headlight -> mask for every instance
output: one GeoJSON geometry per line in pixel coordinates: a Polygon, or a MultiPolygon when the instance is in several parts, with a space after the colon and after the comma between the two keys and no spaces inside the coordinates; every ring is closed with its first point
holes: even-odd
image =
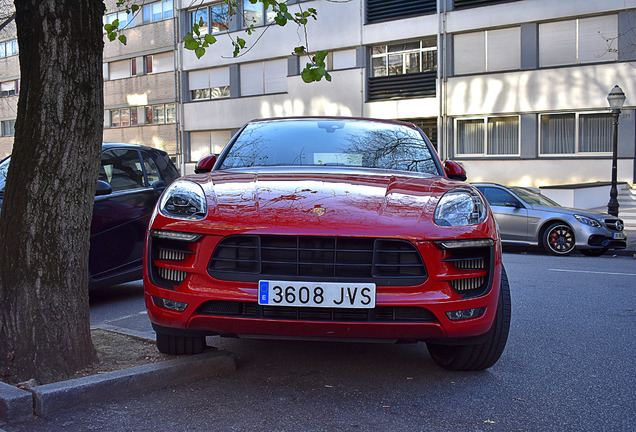
{"type": "Polygon", "coordinates": [[[486,206],[480,194],[469,188],[456,188],[443,195],[437,205],[434,215],[434,220],[437,225],[444,226],[462,226],[478,224],[484,221],[487,215],[486,206]]]}
{"type": "Polygon", "coordinates": [[[586,216],[582,215],[575,214],[574,217],[580,222],[587,225],[594,227],[601,227],[601,224],[596,220],[586,216]]]}
{"type": "Polygon", "coordinates": [[[163,194],[160,203],[159,210],[162,215],[172,218],[194,220],[206,218],[207,213],[207,201],[203,189],[199,184],[185,180],[178,180],[170,185],[163,194]]]}

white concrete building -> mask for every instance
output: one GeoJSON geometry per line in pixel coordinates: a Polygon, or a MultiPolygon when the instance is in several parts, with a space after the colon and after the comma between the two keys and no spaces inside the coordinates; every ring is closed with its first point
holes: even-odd
{"type": "MultiPolygon", "coordinates": [[[[311,8],[318,9],[318,21],[311,20],[307,28],[309,51],[326,50],[332,82],[305,84],[299,74],[307,60],[290,54],[294,46],[307,44],[297,26],[267,26],[268,14],[261,5],[239,0],[240,14],[229,17],[221,0],[145,0],[133,21],[113,0],[107,0],[106,22],[126,20],[128,45],[106,42],[104,57],[105,99],[105,140],[136,142],[166,149],[186,172],[191,172],[197,160],[210,153],[219,153],[238,128],[251,119],[277,116],[336,115],[411,120],[427,133],[444,159],[454,159],[466,166],[470,181],[489,181],[538,187],[611,180],[612,123],[606,96],[618,84],[628,96],[620,117],[618,140],[618,179],[631,185],[636,183],[635,157],[636,137],[636,0],[353,0],[342,2],[323,0],[288,0],[290,11],[311,8]],[[218,40],[200,60],[183,46],[183,38],[194,22],[203,22],[202,31],[213,34],[218,40]],[[229,37],[243,36],[253,48],[235,59],[229,37]],[[256,31],[247,37],[244,27],[255,21],[256,31]]],[[[10,153],[19,84],[15,28],[9,27],[0,33],[0,123],[0,158],[10,153]]]]}
{"type": "MultiPolygon", "coordinates": [[[[181,131],[187,171],[203,155],[219,152],[238,127],[253,118],[308,115],[345,115],[410,120],[420,125],[436,144],[442,157],[457,160],[467,168],[470,180],[534,186],[609,181],[611,172],[611,117],[606,95],[617,84],[628,95],[619,125],[619,181],[634,183],[636,76],[636,39],[632,31],[636,25],[635,0],[406,0],[398,1],[360,0],[338,3],[323,0],[287,2],[291,8],[317,8],[319,20],[308,25],[309,50],[330,50],[329,65],[332,83],[304,84],[299,75],[305,60],[289,54],[294,45],[305,45],[294,26],[282,28],[261,25],[248,40],[248,44],[260,39],[254,48],[239,58],[233,58],[226,28],[233,34],[245,25],[236,16],[224,21],[220,1],[203,1],[190,8],[191,0],[182,0],[179,16],[182,37],[192,23],[193,10],[199,10],[195,19],[208,16],[209,30],[219,40],[201,60],[179,46],[178,54],[181,67],[181,131]]],[[[263,24],[263,10],[250,12],[263,24]]]]}

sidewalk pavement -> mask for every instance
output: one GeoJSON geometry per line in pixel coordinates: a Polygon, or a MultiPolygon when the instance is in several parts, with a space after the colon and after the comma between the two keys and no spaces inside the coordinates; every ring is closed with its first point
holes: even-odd
{"type": "MultiPolygon", "coordinates": [[[[37,416],[52,414],[57,411],[69,409],[78,405],[106,402],[134,394],[143,394],[164,387],[216,376],[228,375],[236,370],[234,354],[212,349],[201,354],[174,359],[86,377],[37,386],[25,390],[0,382],[0,432],[3,432],[3,425],[25,421],[37,416]]],[[[120,332],[126,329],[120,328],[120,332]]]]}
{"type": "Polygon", "coordinates": [[[627,256],[636,258],[636,227],[630,227],[626,227],[624,232],[627,236],[627,248],[623,250],[611,250],[607,253],[611,255],[623,256],[627,256]]]}

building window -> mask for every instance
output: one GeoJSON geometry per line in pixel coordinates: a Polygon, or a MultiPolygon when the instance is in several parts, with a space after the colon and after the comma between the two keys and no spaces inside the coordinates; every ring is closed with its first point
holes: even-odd
{"type": "Polygon", "coordinates": [[[240,68],[241,96],[251,96],[256,95],[287,92],[287,63],[286,59],[280,59],[270,61],[240,64],[240,68]]]}
{"type": "Polygon", "coordinates": [[[173,52],[167,52],[158,54],[144,56],[144,66],[146,75],[147,74],[168,72],[172,72],[174,69],[174,56],[173,52]]]}
{"type": "Polygon", "coordinates": [[[15,134],[15,120],[10,120],[6,121],[2,121],[2,136],[5,137],[10,136],[14,136],[15,134]]]}
{"type": "Polygon", "coordinates": [[[373,46],[372,51],[372,77],[379,77],[417,73],[425,71],[436,70],[437,66],[437,51],[435,37],[423,40],[390,45],[373,46]]]}
{"type": "Polygon", "coordinates": [[[609,15],[605,16],[587,18],[539,24],[539,63],[541,67],[546,67],[573,64],[579,64],[609,61],[616,61],[618,57],[617,47],[618,33],[618,15],[609,15]]]}
{"type": "Polygon", "coordinates": [[[456,154],[459,156],[519,156],[519,116],[506,116],[504,117],[493,117],[466,119],[456,119],[456,154]]]}
{"type": "Polygon", "coordinates": [[[549,114],[541,115],[540,124],[540,155],[564,155],[610,153],[612,149],[612,117],[610,113],[594,113],[588,114],[567,113],[563,114],[549,114]]]}
{"type": "Polygon", "coordinates": [[[251,26],[263,26],[261,25],[272,23],[276,15],[272,9],[268,7],[267,10],[262,2],[257,2],[256,4],[252,4],[250,0],[243,0],[243,25],[245,29],[251,26]]]}
{"type": "Polygon", "coordinates": [[[229,67],[216,68],[198,71],[193,71],[189,72],[189,82],[190,96],[192,101],[226,98],[230,96],[230,80],[229,67]]]}
{"type": "Polygon", "coordinates": [[[410,98],[429,97],[434,97],[436,93],[437,65],[437,57],[436,38],[432,37],[418,41],[396,44],[375,46],[371,48],[371,67],[369,74],[367,93],[368,101],[410,98]]]}
{"type": "Polygon", "coordinates": [[[455,35],[453,39],[454,45],[454,71],[455,75],[473,73],[478,73],[520,69],[521,63],[521,31],[519,27],[505,29],[491,30],[455,35]]]}
{"type": "Polygon", "coordinates": [[[17,40],[16,39],[12,40],[3,42],[0,42],[0,58],[8,57],[19,54],[18,53],[18,47],[17,40]]]}
{"type": "Polygon", "coordinates": [[[135,14],[131,12],[130,14],[125,11],[114,13],[106,15],[106,23],[111,24],[116,20],[120,21],[118,27],[120,29],[133,27],[135,24],[135,14]]]}
{"type": "Polygon", "coordinates": [[[125,127],[138,125],[137,117],[137,107],[131,108],[125,108],[113,110],[110,110],[111,123],[111,127],[115,128],[118,127],[125,127]]]}
{"type": "Polygon", "coordinates": [[[0,96],[3,97],[7,97],[17,95],[19,94],[19,81],[17,80],[13,80],[15,81],[11,81],[0,83],[0,96]]]}
{"type": "Polygon", "coordinates": [[[189,161],[196,162],[205,157],[211,154],[219,155],[231,137],[231,131],[227,130],[220,130],[217,131],[190,132],[190,152],[189,161]]]}
{"type": "Polygon", "coordinates": [[[216,33],[229,30],[229,18],[228,7],[226,3],[220,3],[208,7],[190,12],[191,21],[191,25],[197,24],[199,27],[200,35],[203,36],[209,33],[216,33]]]}
{"type": "Polygon", "coordinates": [[[143,6],[143,19],[144,23],[147,23],[159,21],[171,18],[173,17],[173,0],[164,0],[157,2],[153,3],[143,6]]]}
{"type": "Polygon", "coordinates": [[[176,123],[176,117],[175,104],[158,104],[160,105],[145,106],[146,120],[146,124],[157,124],[176,123]]]}
{"type": "Polygon", "coordinates": [[[132,66],[135,62],[135,58],[131,60],[124,60],[113,62],[108,63],[109,73],[109,79],[114,80],[126,78],[130,78],[132,75],[132,66]]]}

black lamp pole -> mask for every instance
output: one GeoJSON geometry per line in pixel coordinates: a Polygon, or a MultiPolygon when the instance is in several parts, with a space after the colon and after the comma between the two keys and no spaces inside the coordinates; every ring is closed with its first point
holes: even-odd
{"type": "Polygon", "coordinates": [[[621,112],[621,109],[626,98],[625,95],[619,86],[615,86],[609,94],[608,99],[611,109],[613,121],[613,139],[612,144],[613,148],[612,163],[612,173],[610,195],[610,199],[608,203],[608,213],[618,218],[619,204],[617,197],[618,193],[617,184],[617,158],[618,136],[618,132],[619,116],[621,112]]]}

